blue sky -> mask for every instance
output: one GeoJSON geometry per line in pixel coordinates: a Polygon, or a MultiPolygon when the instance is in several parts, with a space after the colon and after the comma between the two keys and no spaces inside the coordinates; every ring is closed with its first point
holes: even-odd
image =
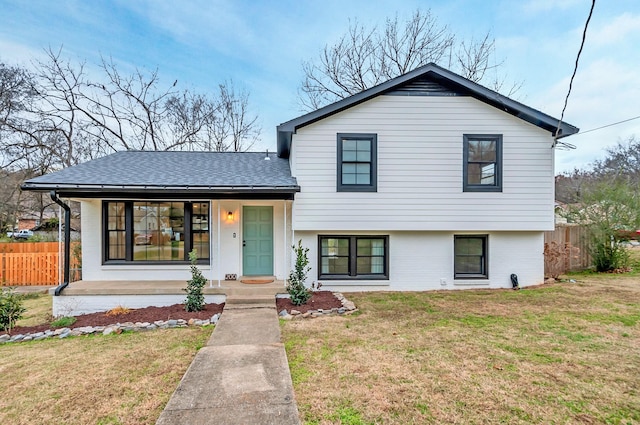
{"type": "MultiPolygon", "coordinates": [[[[124,70],[137,68],[158,69],[163,82],[169,85],[177,79],[181,87],[203,92],[212,91],[227,78],[250,91],[251,104],[263,127],[262,141],[254,148],[275,150],[275,125],[302,114],[297,101],[297,89],[302,78],[302,62],[316,57],[325,44],[335,42],[354,18],[367,25],[383,25],[385,17],[408,17],[417,8],[430,9],[435,16],[461,38],[479,37],[489,30],[495,38],[497,55],[504,60],[503,71],[510,80],[522,81],[523,86],[514,98],[559,119],[591,0],[450,0],[438,1],[398,0],[389,1],[357,0],[290,1],[232,0],[187,1],[149,0],[95,1],[0,0],[0,61],[29,67],[34,59],[43,57],[43,48],[62,48],[65,56],[95,64],[104,56],[111,56],[124,70]]],[[[640,115],[640,3],[636,0],[598,0],[564,120],[584,131],[640,115]]],[[[577,146],[577,150],[557,152],[556,171],[562,171],[584,166],[603,155],[603,148],[635,134],[640,137],[640,118],[629,122],[565,139],[577,146]]]]}

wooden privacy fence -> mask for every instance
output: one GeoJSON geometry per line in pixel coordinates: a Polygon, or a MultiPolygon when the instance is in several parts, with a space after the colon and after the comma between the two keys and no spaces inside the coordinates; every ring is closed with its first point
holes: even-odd
{"type": "MultiPolygon", "coordinates": [[[[577,252],[572,255],[568,255],[565,260],[565,267],[566,271],[579,271],[584,270],[592,266],[592,260],[588,250],[588,243],[586,235],[586,228],[582,226],[573,224],[557,224],[554,231],[544,232],[544,240],[545,244],[555,242],[562,246],[568,243],[573,247],[577,248],[577,252]]],[[[549,271],[546,269],[545,274],[549,271]]]]}
{"type": "Polygon", "coordinates": [[[45,253],[58,252],[59,248],[58,242],[2,242],[0,245],[0,253],[45,253]]]}
{"type": "MultiPolygon", "coordinates": [[[[58,242],[12,242],[8,243],[0,243],[0,286],[24,286],[55,285],[59,283],[61,270],[60,259],[59,248],[58,242]]],[[[80,280],[80,259],[72,254],[70,263],[71,269],[71,281],[80,280]]],[[[72,252],[80,246],[76,242],[71,245],[72,252]]]]}

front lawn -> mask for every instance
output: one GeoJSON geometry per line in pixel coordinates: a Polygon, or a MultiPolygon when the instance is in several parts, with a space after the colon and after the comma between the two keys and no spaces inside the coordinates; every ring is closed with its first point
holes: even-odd
{"type": "MultiPolygon", "coordinates": [[[[640,276],[636,273],[624,275],[574,275],[575,283],[562,282],[533,289],[518,290],[347,294],[361,309],[354,315],[282,322],[282,332],[290,364],[298,406],[305,423],[312,424],[532,423],[591,423],[640,424],[640,276]]],[[[197,351],[210,338],[211,326],[103,336],[77,337],[0,345],[0,424],[154,424],[197,351]]],[[[26,326],[50,319],[50,296],[27,300],[26,326]]]]}
{"type": "Polygon", "coordinates": [[[0,424],[102,424],[152,424],[156,421],[198,350],[205,345],[212,332],[212,326],[159,330],[142,333],[127,333],[104,336],[100,335],[7,344],[0,345],[0,424]]]}
{"type": "Polygon", "coordinates": [[[499,290],[411,293],[381,293],[347,294],[361,310],[353,316],[283,322],[282,329],[300,413],[306,424],[407,424],[590,423],[631,424],[640,423],[640,280],[637,275],[576,276],[577,283],[559,283],[522,291],[499,290]]]}

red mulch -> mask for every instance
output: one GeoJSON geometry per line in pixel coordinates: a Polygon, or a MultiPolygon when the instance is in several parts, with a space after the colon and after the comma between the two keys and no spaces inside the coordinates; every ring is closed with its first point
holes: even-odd
{"type": "Polygon", "coordinates": [[[292,309],[305,313],[310,310],[319,310],[317,309],[329,310],[342,307],[342,303],[336,298],[332,292],[328,291],[315,291],[310,299],[307,303],[300,306],[295,306],[289,298],[277,298],[276,303],[278,313],[279,312],[286,309],[290,313],[292,309]]]}
{"type": "MultiPolygon", "coordinates": [[[[117,323],[132,322],[147,322],[152,323],[159,320],[180,319],[188,320],[192,318],[202,320],[211,318],[214,314],[222,312],[224,304],[217,304],[211,303],[205,305],[204,311],[196,312],[185,312],[183,304],[176,304],[171,306],[161,307],[149,307],[137,309],[132,309],[125,314],[115,315],[108,315],[104,312],[94,313],[76,316],[76,321],[70,328],[74,328],[88,326],[105,326],[117,323]]],[[[16,327],[12,329],[11,334],[14,335],[41,332],[50,329],[56,329],[48,324],[25,327],[16,327]]],[[[0,335],[4,333],[0,331],[0,335]]]]}
{"type": "MultiPolygon", "coordinates": [[[[183,303],[165,307],[149,307],[131,310],[125,314],[111,316],[103,312],[94,313],[76,316],[76,321],[70,328],[90,326],[108,326],[116,323],[133,322],[147,322],[152,323],[158,320],[181,319],[188,320],[192,318],[202,320],[211,318],[214,314],[223,312],[224,304],[205,304],[205,309],[199,312],[185,312],[183,303]]],[[[294,309],[304,313],[310,310],[316,310],[320,309],[329,310],[342,307],[341,302],[329,291],[315,291],[307,304],[295,307],[288,298],[276,298],[276,304],[278,313],[285,309],[289,312],[294,309]]],[[[38,326],[22,327],[16,327],[11,330],[12,335],[33,333],[56,329],[49,324],[43,324],[38,326]]],[[[0,335],[7,332],[0,331],[0,335]]]]}

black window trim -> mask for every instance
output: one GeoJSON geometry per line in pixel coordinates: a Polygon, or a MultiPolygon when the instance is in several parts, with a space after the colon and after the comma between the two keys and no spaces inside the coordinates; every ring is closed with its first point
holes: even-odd
{"type": "Polygon", "coordinates": [[[489,280],[489,234],[460,234],[458,235],[454,235],[454,244],[453,249],[454,265],[453,272],[454,276],[454,280],[489,280]],[[469,238],[482,238],[483,242],[483,262],[484,274],[457,274],[455,264],[456,259],[455,248],[455,244],[456,240],[461,239],[466,239],[469,238]]]}
{"type": "Polygon", "coordinates": [[[377,133],[337,133],[337,192],[377,192],[377,133]],[[354,139],[369,140],[371,143],[371,168],[370,183],[365,185],[363,184],[342,184],[342,164],[343,166],[342,141],[345,139],[354,139]]]}
{"type": "Polygon", "coordinates": [[[502,192],[503,188],[502,181],[502,175],[503,163],[502,152],[503,138],[502,134],[463,134],[463,192],[502,192]],[[492,141],[496,141],[496,155],[495,178],[495,185],[468,184],[468,170],[469,148],[469,139],[475,140],[492,141]]]}
{"type": "Polygon", "coordinates": [[[389,235],[318,235],[318,248],[317,255],[318,279],[327,280],[389,280],[390,273],[389,266],[389,235]],[[349,275],[322,274],[322,239],[336,238],[349,239],[349,275]],[[384,274],[366,274],[356,275],[357,249],[357,239],[384,239],[384,274]]]}
{"type": "MultiPolygon", "coordinates": [[[[159,200],[151,200],[147,202],[181,202],[184,204],[185,238],[185,258],[181,260],[167,261],[169,260],[143,260],[133,261],[134,234],[133,211],[133,204],[140,200],[128,200],[111,199],[102,201],[102,221],[101,225],[102,245],[102,265],[178,265],[189,264],[188,254],[193,247],[192,232],[192,210],[194,202],[209,204],[209,201],[181,201],[159,200]],[[117,202],[121,202],[125,204],[125,259],[108,259],[109,248],[108,237],[108,204],[117,202]],[[185,231],[187,226],[190,231],[185,231]]],[[[210,264],[211,254],[208,258],[199,258],[196,264],[206,265],[210,264]]],[[[209,225],[209,233],[212,229],[209,225]]],[[[208,221],[210,224],[210,216],[208,221]]]]}

